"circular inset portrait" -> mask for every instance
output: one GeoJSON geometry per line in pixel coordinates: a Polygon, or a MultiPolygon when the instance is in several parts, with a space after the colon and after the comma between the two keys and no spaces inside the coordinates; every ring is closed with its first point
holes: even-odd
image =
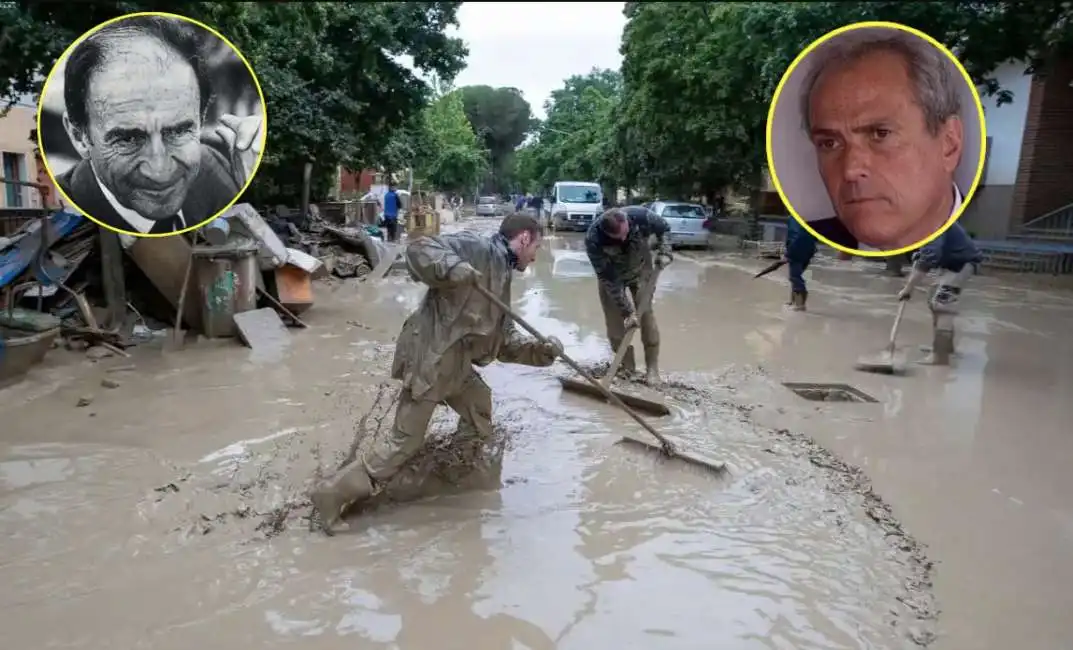
{"type": "Polygon", "coordinates": [[[923,33],[896,23],[858,23],[835,30],[815,41],[795,59],[783,77],[772,100],[767,125],[767,155],[772,181],[791,214],[822,242],[844,252],[873,258],[909,252],[936,238],[952,226],[971,200],[983,171],[986,137],[983,110],[976,88],[960,63],[944,46],[923,33]]]}
{"type": "Polygon", "coordinates": [[[99,25],[76,40],[58,60],[46,80],[38,108],[38,139],[47,172],[67,201],[102,227],[132,236],[163,237],[195,229],[227,210],[249,185],[260,163],[266,131],[264,98],[252,67],[231,43],[208,26],[177,15],[161,13],[130,14],[99,25]]]}

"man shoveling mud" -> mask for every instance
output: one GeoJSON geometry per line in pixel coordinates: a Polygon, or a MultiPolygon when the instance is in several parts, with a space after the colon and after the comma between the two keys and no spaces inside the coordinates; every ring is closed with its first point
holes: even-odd
{"type": "MultiPolygon", "coordinates": [[[[644,208],[616,208],[607,211],[592,223],[586,234],[586,252],[597,276],[599,298],[604,315],[608,339],[614,352],[618,350],[628,330],[639,326],[646,361],[646,383],[654,386],[660,383],[658,363],[660,341],[658,327],[651,304],[639,315],[638,310],[646,306],[636,304],[641,287],[649,281],[653,271],[653,263],[661,269],[673,260],[667,235],[669,226],[665,219],[644,208]],[[649,241],[653,234],[657,240],[657,252],[654,262],[649,241]]],[[[623,359],[622,368],[632,372],[637,368],[632,347],[623,359]]]]}
{"type": "Polygon", "coordinates": [[[975,272],[975,266],[983,259],[971,236],[956,222],[947,231],[914,254],[914,267],[904,287],[897,296],[900,301],[909,300],[915,287],[924,282],[929,271],[936,268],[941,269],[941,275],[930,293],[928,304],[933,316],[933,342],[931,354],[921,362],[931,365],[949,365],[951,356],[954,352],[954,318],[957,314],[962,290],[969,277],[975,272]]]}
{"type": "Polygon", "coordinates": [[[406,320],[398,337],[391,376],[404,382],[391,432],[374,440],[371,448],[313,491],[310,495],[326,533],[340,521],[343,509],[370,498],[421,449],[434,408],[443,402],[460,415],[457,435],[475,435],[487,440],[492,434],[490,390],[473,366],[485,366],[495,360],[533,366],[550,366],[563,351],[560,342],[551,337],[547,346],[519,334],[510,318],[474,289],[479,284],[509,304],[511,300],[511,272],[524,270],[534,260],[541,243],[540,223],[528,215],[514,214],[504,219],[497,234],[488,239],[470,231],[418,239],[407,247],[405,257],[412,278],[429,286],[420,308],[406,320]]]}

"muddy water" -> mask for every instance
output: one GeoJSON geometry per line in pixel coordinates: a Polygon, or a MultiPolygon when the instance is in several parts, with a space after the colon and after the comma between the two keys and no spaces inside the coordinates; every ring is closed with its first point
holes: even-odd
{"type": "MultiPolygon", "coordinates": [[[[731,463],[730,476],[716,480],[614,444],[634,425],[605,406],[561,393],[554,369],[491,366],[483,373],[495,392],[496,418],[512,433],[500,489],[451,495],[380,510],[352,521],[352,530],[329,539],[309,532],[300,494],[320,467],[333,467],[350,443],[354,420],[370,406],[390,361],[392,339],[422,290],[395,276],[375,288],[348,282],[319,287],[310,331],[297,332],[281,363],[255,362],[247,350],[226,342],[204,342],[170,354],[141,348],[133,360],[83,361],[58,357],[24,384],[0,393],[0,531],[1,625],[13,647],[185,648],[240,643],[261,647],[300,642],[306,647],[459,648],[899,648],[928,643],[939,630],[930,584],[929,560],[865,477],[796,433],[824,419],[847,431],[902,412],[910,395],[885,379],[860,381],[881,403],[834,408],[790,401],[776,381],[797,364],[784,351],[805,348],[815,335],[840,334],[830,319],[850,297],[865,308],[840,313],[862,331],[844,334],[856,350],[867,351],[883,326],[865,332],[868,309],[880,310],[886,286],[855,286],[846,267],[819,267],[814,314],[786,315],[779,281],[749,283],[735,260],[714,265],[683,259],[664,274],[658,296],[667,377],[683,387],[668,391],[675,414],[659,424],[674,438],[731,463]],[[119,389],[100,387],[104,376],[120,380],[119,389]],[[742,336],[722,336],[739,325],[742,336]],[[133,363],[135,370],[106,371],[133,363]]],[[[561,237],[515,287],[515,303],[537,327],[562,339],[571,355],[591,363],[607,356],[593,281],[585,270],[577,238],[561,237]]],[[[946,382],[967,419],[983,385],[966,380],[946,382]]],[[[812,373],[793,380],[836,380],[829,353],[814,350],[812,373]]],[[[980,317],[975,327],[1014,331],[1013,321],[980,317]]],[[[970,344],[963,351],[969,366],[980,359],[970,344]]],[[[908,329],[919,338],[922,315],[908,329]]],[[[927,529],[929,516],[910,516],[927,529]]],[[[435,424],[449,430],[450,415],[435,424]]]]}

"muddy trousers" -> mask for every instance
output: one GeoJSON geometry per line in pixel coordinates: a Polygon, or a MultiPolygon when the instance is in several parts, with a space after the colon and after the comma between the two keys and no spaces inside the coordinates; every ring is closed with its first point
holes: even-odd
{"type": "Polygon", "coordinates": [[[930,293],[928,303],[932,313],[933,333],[932,353],[929,362],[936,365],[948,365],[954,350],[954,318],[959,313],[960,299],[963,287],[974,271],[973,264],[965,264],[959,271],[943,270],[938,281],[930,293]]]}
{"type": "MultiPolygon", "coordinates": [[[[378,485],[386,484],[422,447],[429,423],[438,402],[416,399],[404,388],[400,395],[392,430],[374,440],[370,449],[360,457],[344,467],[310,495],[326,529],[330,529],[338,521],[344,508],[373,497],[378,485]]],[[[472,368],[458,390],[443,401],[460,415],[460,421],[455,435],[475,435],[486,438],[491,435],[491,417],[492,405],[490,389],[472,368]]]]}
{"type": "MultiPolygon", "coordinates": [[[[614,300],[601,284],[599,291],[599,297],[605,320],[607,336],[613,352],[617,352],[626,334],[624,318],[614,300]]],[[[659,332],[653,309],[650,304],[648,309],[640,315],[640,334],[645,353],[646,367],[658,367],[658,360],[660,340],[659,332]]],[[[632,347],[623,358],[622,368],[632,372],[636,370],[636,363],[632,347]]],[[[626,285],[635,305],[637,305],[640,283],[626,285]]]]}
{"type": "MultiPolygon", "coordinates": [[[[439,403],[413,398],[409,391],[405,389],[401,393],[393,425],[389,434],[379,437],[362,459],[367,473],[376,483],[383,484],[399,471],[422,447],[432,414],[439,403]]],[[[492,402],[490,389],[473,368],[459,389],[443,401],[461,417],[456,435],[474,435],[484,438],[491,437],[491,424],[492,402]]]]}

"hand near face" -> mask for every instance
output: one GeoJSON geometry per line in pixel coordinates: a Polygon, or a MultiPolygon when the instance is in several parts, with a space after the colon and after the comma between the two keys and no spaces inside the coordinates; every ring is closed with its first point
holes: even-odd
{"type": "Polygon", "coordinates": [[[264,135],[264,121],[261,116],[253,115],[242,118],[232,115],[221,115],[220,124],[215,127],[215,132],[224,142],[229,153],[233,171],[237,177],[240,173],[241,184],[245,184],[253,172],[263,147],[264,135]]]}

